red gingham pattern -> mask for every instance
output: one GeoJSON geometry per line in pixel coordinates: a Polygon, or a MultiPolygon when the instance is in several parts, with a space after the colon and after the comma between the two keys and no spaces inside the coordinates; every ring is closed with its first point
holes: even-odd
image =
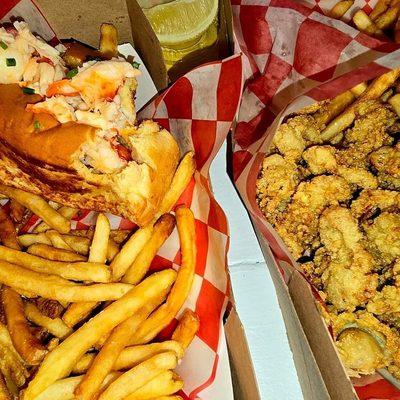
{"type": "MultiPolygon", "coordinates": [[[[337,0],[306,1],[309,7],[292,0],[232,0],[234,20],[234,30],[238,46],[247,58],[244,62],[244,73],[247,80],[243,93],[237,121],[233,136],[234,141],[233,170],[235,183],[247,208],[250,212],[258,228],[270,245],[276,266],[282,273],[283,280],[288,278],[289,272],[297,266],[282,241],[263,216],[256,203],[256,180],[266,151],[277,127],[284,116],[314,102],[337,95],[361,82],[372,78],[400,64],[400,52],[397,45],[384,42],[368,37],[342,21],[333,20],[322,14],[321,10],[327,11],[335,4],[337,0]]],[[[400,392],[377,374],[367,380],[354,380],[354,387],[360,399],[400,399],[400,392]]],[[[356,0],[355,6],[361,2],[356,0]]]]}
{"type": "MultiPolygon", "coordinates": [[[[194,148],[196,154],[197,170],[193,178],[177,203],[189,205],[195,214],[198,250],[196,272],[192,290],[183,309],[187,307],[197,312],[201,321],[201,328],[178,369],[185,382],[184,399],[231,400],[230,391],[219,389],[220,381],[215,381],[215,377],[227,376],[230,383],[230,375],[227,357],[220,363],[221,358],[226,352],[222,319],[229,301],[229,282],[227,273],[228,225],[225,215],[213,196],[208,179],[208,172],[210,164],[227,135],[237,111],[242,89],[242,57],[238,55],[220,62],[211,63],[195,69],[180,79],[150,104],[139,115],[139,119],[152,118],[173,133],[179,142],[182,152],[194,148]]],[[[8,16],[22,16],[29,22],[32,29],[50,39],[54,38],[54,33],[47,22],[31,0],[1,0],[0,10],[8,16]]],[[[179,241],[176,229],[160,250],[151,266],[151,271],[172,267],[178,270],[180,263],[179,241]]],[[[96,213],[82,210],[72,221],[72,229],[86,229],[95,224],[96,213]]],[[[113,229],[134,229],[135,225],[119,217],[107,214],[113,229]]],[[[39,221],[34,216],[23,230],[30,232],[39,221]]],[[[169,336],[175,321],[161,333],[159,338],[169,336]]]]}

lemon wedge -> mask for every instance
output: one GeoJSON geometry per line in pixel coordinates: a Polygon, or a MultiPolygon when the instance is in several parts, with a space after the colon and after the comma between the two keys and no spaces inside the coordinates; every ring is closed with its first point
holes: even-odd
{"type": "Polygon", "coordinates": [[[165,4],[161,4],[146,10],[143,10],[150,22],[162,46],[181,48],[193,46],[196,42],[209,27],[217,17],[218,9],[218,0],[177,0],[165,4]]]}

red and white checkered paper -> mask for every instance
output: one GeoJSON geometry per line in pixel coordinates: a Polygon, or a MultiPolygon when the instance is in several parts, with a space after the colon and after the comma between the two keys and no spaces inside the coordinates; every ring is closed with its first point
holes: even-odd
{"type": "MultiPolygon", "coordinates": [[[[190,149],[195,149],[197,170],[189,185],[177,204],[187,204],[195,214],[197,241],[197,255],[196,272],[192,289],[183,309],[190,308],[198,314],[201,322],[200,329],[177,370],[184,380],[185,384],[184,389],[180,394],[184,399],[225,400],[233,400],[230,372],[223,326],[223,318],[229,301],[230,287],[227,271],[227,254],[229,243],[228,223],[225,214],[213,196],[209,180],[209,166],[227,135],[237,111],[242,89],[242,57],[238,55],[222,61],[211,63],[195,69],[180,79],[139,113],[139,119],[151,118],[170,131],[178,140],[182,153],[190,149]]],[[[54,39],[55,35],[49,24],[31,0],[0,0],[0,20],[16,16],[22,16],[34,32],[39,33],[48,40],[54,39]]],[[[181,261],[178,236],[176,228],[160,250],[152,264],[151,270],[158,270],[170,267],[178,269],[181,261]]],[[[95,223],[96,213],[82,210],[72,222],[72,229],[86,229],[95,223]]],[[[133,229],[135,224],[116,216],[108,215],[113,229],[133,229]]],[[[176,319],[159,335],[159,339],[168,338],[177,323],[176,319]]],[[[39,221],[34,217],[24,229],[30,232],[39,221]]]]}
{"type": "MultiPolygon", "coordinates": [[[[235,33],[238,49],[242,51],[246,57],[244,61],[244,72],[246,80],[239,110],[237,123],[233,135],[234,148],[233,161],[234,180],[244,202],[259,230],[267,240],[271,248],[276,264],[285,280],[296,265],[284,244],[262,214],[256,202],[256,182],[264,155],[267,151],[272,138],[283,117],[309,104],[332,97],[352,87],[361,82],[375,77],[400,64],[400,51],[397,45],[366,36],[344,22],[331,19],[320,12],[323,4],[326,10],[333,6],[335,0],[308,1],[308,7],[295,0],[232,0],[235,33]]],[[[400,391],[379,376],[375,375],[353,381],[357,393],[360,399],[400,399],[400,391]]]]}

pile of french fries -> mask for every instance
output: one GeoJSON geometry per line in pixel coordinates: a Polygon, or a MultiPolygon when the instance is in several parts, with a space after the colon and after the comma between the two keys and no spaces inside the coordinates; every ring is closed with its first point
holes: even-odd
{"type": "Polygon", "coordinates": [[[195,170],[193,153],[189,152],[182,159],[154,223],[131,232],[111,230],[108,218],[100,212],[94,230],[70,231],[70,221],[78,210],[69,207],[50,204],[40,197],[17,189],[0,185],[0,193],[10,200],[9,213],[0,207],[0,281],[1,285],[0,342],[0,399],[48,400],[91,399],[108,400],[182,399],[177,393],[183,388],[183,381],[174,371],[199,328],[199,317],[189,309],[181,310],[190,292],[195,273],[196,253],[195,223],[193,213],[185,206],[176,207],[174,214],[170,212],[189,182],[195,170]],[[158,250],[177,225],[182,261],[179,270],[167,269],[152,273],[149,268],[158,250]],[[31,233],[18,235],[18,226],[23,220],[26,209],[43,219],[31,233]],[[175,319],[180,319],[170,340],[158,341],[157,335],[175,319]]]}
{"type": "MultiPolygon", "coordinates": [[[[370,14],[367,14],[363,9],[358,9],[352,16],[352,20],[357,29],[371,36],[382,39],[387,38],[393,39],[396,43],[400,43],[400,0],[379,0],[370,14]]],[[[332,8],[329,14],[332,18],[339,19],[343,17],[354,4],[354,0],[341,0],[332,8]]]]}

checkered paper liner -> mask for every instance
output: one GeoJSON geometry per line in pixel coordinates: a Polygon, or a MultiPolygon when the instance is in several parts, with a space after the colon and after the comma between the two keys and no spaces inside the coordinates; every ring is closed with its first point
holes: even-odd
{"type": "MultiPolygon", "coordinates": [[[[184,390],[179,394],[185,399],[222,400],[233,400],[230,371],[223,326],[223,318],[229,302],[230,286],[227,270],[227,254],[229,243],[229,231],[226,216],[213,195],[209,180],[209,167],[229,131],[237,111],[242,89],[242,57],[237,55],[223,61],[211,63],[195,69],[184,76],[147,106],[139,114],[139,119],[151,118],[170,131],[178,140],[182,153],[193,148],[196,154],[197,171],[177,204],[185,204],[191,208],[195,216],[197,241],[197,255],[196,272],[192,289],[183,309],[190,308],[198,314],[200,319],[200,329],[177,370],[185,382],[184,390]]],[[[55,39],[55,35],[46,19],[31,0],[0,0],[0,19],[7,20],[11,17],[20,16],[28,23],[31,29],[50,41],[55,39]]],[[[178,270],[181,260],[178,235],[176,228],[159,251],[151,266],[152,271],[172,267],[178,270]]],[[[81,210],[72,222],[72,229],[86,229],[95,224],[97,213],[81,210]]],[[[132,229],[136,226],[128,221],[116,216],[108,214],[112,229],[132,229]]],[[[160,333],[158,339],[169,338],[177,323],[176,319],[160,333]]],[[[40,221],[33,216],[24,229],[30,232],[40,221]]]]}
{"type": "MultiPolygon", "coordinates": [[[[335,96],[363,81],[371,79],[400,64],[400,52],[397,45],[370,38],[342,21],[334,20],[317,11],[323,6],[329,9],[335,1],[309,2],[308,6],[292,0],[232,0],[236,44],[245,56],[244,64],[245,84],[237,121],[233,134],[233,169],[235,185],[259,230],[270,245],[276,266],[282,272],[282,279],[286,282],[291,271],[298,267],[282,241],[262,214],[256,202],[256,182],[264,156],[278,126],[285,116],[315,102],[335,96]]],[[[400,391],[376,374],[352,381],[360,399],[400,399],[400,391]]]]}

